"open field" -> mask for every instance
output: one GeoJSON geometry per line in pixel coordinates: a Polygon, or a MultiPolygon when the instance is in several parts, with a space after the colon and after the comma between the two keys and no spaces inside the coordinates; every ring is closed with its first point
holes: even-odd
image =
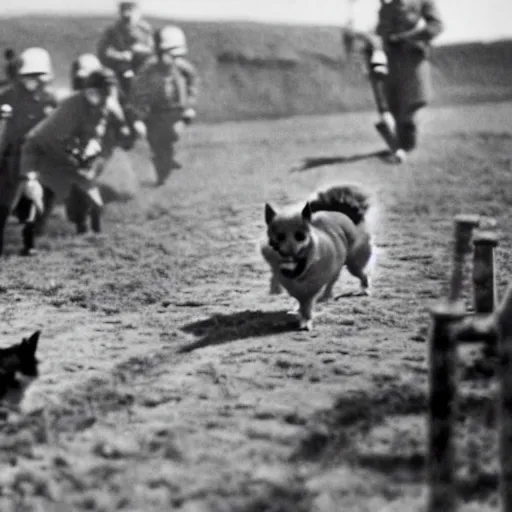
{"type": "MultiPolygon", "coordinates": [[[[406,166],[394,167],[366,155],[382,148],[368,113],[191,127],[180,147],[184,170],[175,173],[165,187],[155,190],[142,146],[132,160],[144,188],[135,201],[108,204],[103,235],[77,238],[57,210],[37,258],[18,258],[18,227],[13,223],[0,275],[1,341],[7,346],[38,327],[44,329],[40,345],[41,377],[29,394],[25,406],[32,413],[0,426],[0,511],[93,511],[280,512],[371,512],[420,510],[425,450],[428,304],[443,295],[450,267],[452,216],[462,211],[496,216],[504,233],[498,255],[500,291],[510,277],[512,160],[511,103],[432,109],[425,113],[422,148],[406,166]],[[264,232],[263,203],[302,200],[322,184],[359,181],[375,196],[374,230],[378,250],[373,297],[342,299],[320,306],[314,333],[297,332],[287,312],[292,303],[286,296],[268,297],[268,272],[256,249],[264,232]],[[291,167],[310,157],[339,157],[339,163],[291,174],[291,167]]],[[[497,471],[493,380],[470,380],[475,350],[462,352],[462,405],[458,423],[460,495],[466,502],[465,510],[495,510],[497,471]]],[[[345,275],[335,293],[356,289],[357,282],[345,275]]]]}

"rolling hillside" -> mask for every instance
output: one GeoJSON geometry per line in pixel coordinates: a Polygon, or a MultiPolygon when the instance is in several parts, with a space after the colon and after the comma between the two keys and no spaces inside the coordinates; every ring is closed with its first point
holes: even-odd
{"type": "MultiPolygon", "coordinates": [[[[265,25],[253,23],[221,23],[185,22],[180,24],[188,35],[191,59],[199,68],[202,80],[202,94],[199,108],[201,120],[207,122],[266,117],[279,117],[303,114],[319,114],[373,108],[371,92],[358,63],[347,58],[341,43],[341,32],[339,28],[325,28],[265,25]]],[[[433,57],[437,104],[512,99],[512,40],[488,44],[470,44],[436,47],[433,57]]],[[[75,17],[67,18],[18,17],[0,19],[0,43],[2,47],[12,46],[18,51],[30,45],[44,45],[54,56],[58,86],[67,86],[69,64],[72,58],[80,53],[93,50],[100,34],[112,19],[75,17]]],[[[156,27],[164,25],[165,21],[150,19],[156,27]]]]}

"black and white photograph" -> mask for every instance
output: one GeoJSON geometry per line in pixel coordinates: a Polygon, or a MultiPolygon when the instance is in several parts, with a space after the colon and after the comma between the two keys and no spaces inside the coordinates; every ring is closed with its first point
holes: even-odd
{"type": "Polygon", "coordinates": [[[0,512],[512,512],[512,1],[506,0],[31,0],[3,1],[0,7],[0,512]]]}

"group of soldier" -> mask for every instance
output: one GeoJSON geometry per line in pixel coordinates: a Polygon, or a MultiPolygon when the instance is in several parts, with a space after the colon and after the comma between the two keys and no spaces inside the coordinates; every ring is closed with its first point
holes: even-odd
{"type": "MultiPolygon", "coordinates": [[[[51,89],[53,74],[50,54],[43,48],[28,48],[18,57],[11,51],[6,51],[6,75],[11,83],[0,96],[0,124],[5,128],[0,137],[0,255],[3,248],[3,234],[9,216],[14,213],[22,224],[23,255],[33,255],[35,237],[41,234],[54,203],[65,202],[69,220],[75,224],[78,233],[101,230],[101,215],[103,203],[96,181],[116,147],[130,150],[138,139],[145,138],[150,147],[159,185],[164,184],[173,170],[181,167],[175,158],[175,145],[185,127],[194,120],[198,80],[195,68],[187,59],[187,42],[182,30],[173,24],[156,31],[143,19],[137,1],[119,2],[119,20],[105,31],[98,44],[97,53],[80,55],[73,63],[71,73],[72,95],[58,103],[51,89]]],[[[401,162],[417,145],[417,112],[428,103],[430,82],[430,43],[444,28],[435,0],[380,0],[379,21],[375,34],[355,34],[345,39],[348,47],[356,39],[363,40],[369,72],[381,117],[376,127],[388,145],[392,159],[401,162]]]]}
{"type": "Polygon", "coordinates": [[[4,232],[9,216],[16,215],[22,225],[22,255],[34,255],[36,237],[42,233],[55,204],[64,202],[68,219],[75,224],[77,233],[86,233],[90,225],[93,231],[100,232],[103,203],[97,180],[116,147],[129,151],[138,139],[147,139],[159,185],[163,185],[173,170],[181,167],[175,158],[175,145],[186,125],[194,120],[198,81],[196,69],[187,59],[187,42],[183,31],[173,24],[156,31],[141,16],[140,7],[136,1],[119,2],[119,20],[105,31],[98,44],[97,53],[79,55],[71,66],[71,94],[59,102],[52,88],[53,68],[50,54],[43,48],[36,47],[28,48],[19,55],[10,50],[5,52],[8,84],[0,94],[0,114],[2,130],[0,137],[0,256],[3,251],[4,232]]]}

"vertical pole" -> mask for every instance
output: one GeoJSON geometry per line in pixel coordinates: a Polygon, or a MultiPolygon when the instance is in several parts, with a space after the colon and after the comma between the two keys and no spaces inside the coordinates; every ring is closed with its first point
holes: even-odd
{"type": "Polygon", "coordinates": [[[429,375],[430,394],[429,399],[428,481],[430,493],[427,512],[455,512],[457,505],[457,496],[454,478],[455,474],[455,450],[454,435],[456,419],[456,393],[457,379],[456,375],[457,353],[457,342],[450,329],[454,322],[461,320],[466,315],[462,303],[448,303],[440,304],[431,311],[432,317],[432,324],[430,336],[429,375]]]}
{"type": "Polygon", "coordinates": [[[470,243],[473,231],[479,224],[480,218],[478,215],[457,215],[455,219],[455,240],[453,258],[453,264],[449,295],[449,301],[455,301],[459,300],[463,282],[463,275],[465,255],[470,252],[470,243]]]}
{"type": "Polygon", "coordinates": [[[498,238],[497,234],[491,231],[482,231],[475,233],[473,240],[474,247],[473,256],[473,302],[475,313],[480,314],[489,314],[493,312],[497,304],[497,300],[495,260],[495,249],[498,244],[498,238]]]}
{"type": "Polygon", "coordinates": [[[452,268],[448,301],[439,304],[431,310],[432,320],[430,338],[429,369],[430,367],[429,381],[430,393],[429,397],[428,470],[429,495],[428,512],[455,512],[457,505],[457,496],[454,478],[455,474],[455,452],[454,435],[456,419],[456,384],[457,342],[451,328],[455,322],[462,320],[466,315],[464,305],[460,299],[463,281],[464,260],[471,248],[471,239],[473,230],[479,223],[479,215],[458,215],[455,219],[454,242],[452,268]]]}
{"type": "MultiPolygon", "coordinates": [[[[497,306],[496,264],[495,259],[495,249],[498,244],[498,235],[492,231],[477,231],[473,239],[474,248],[473,255],[473,306],[476,314],[492,314],[497,306]]],[[[487,339],[483,351],[484,357],[494,359],[497,355],[497,339],[492,337],[487,339]]]]}

